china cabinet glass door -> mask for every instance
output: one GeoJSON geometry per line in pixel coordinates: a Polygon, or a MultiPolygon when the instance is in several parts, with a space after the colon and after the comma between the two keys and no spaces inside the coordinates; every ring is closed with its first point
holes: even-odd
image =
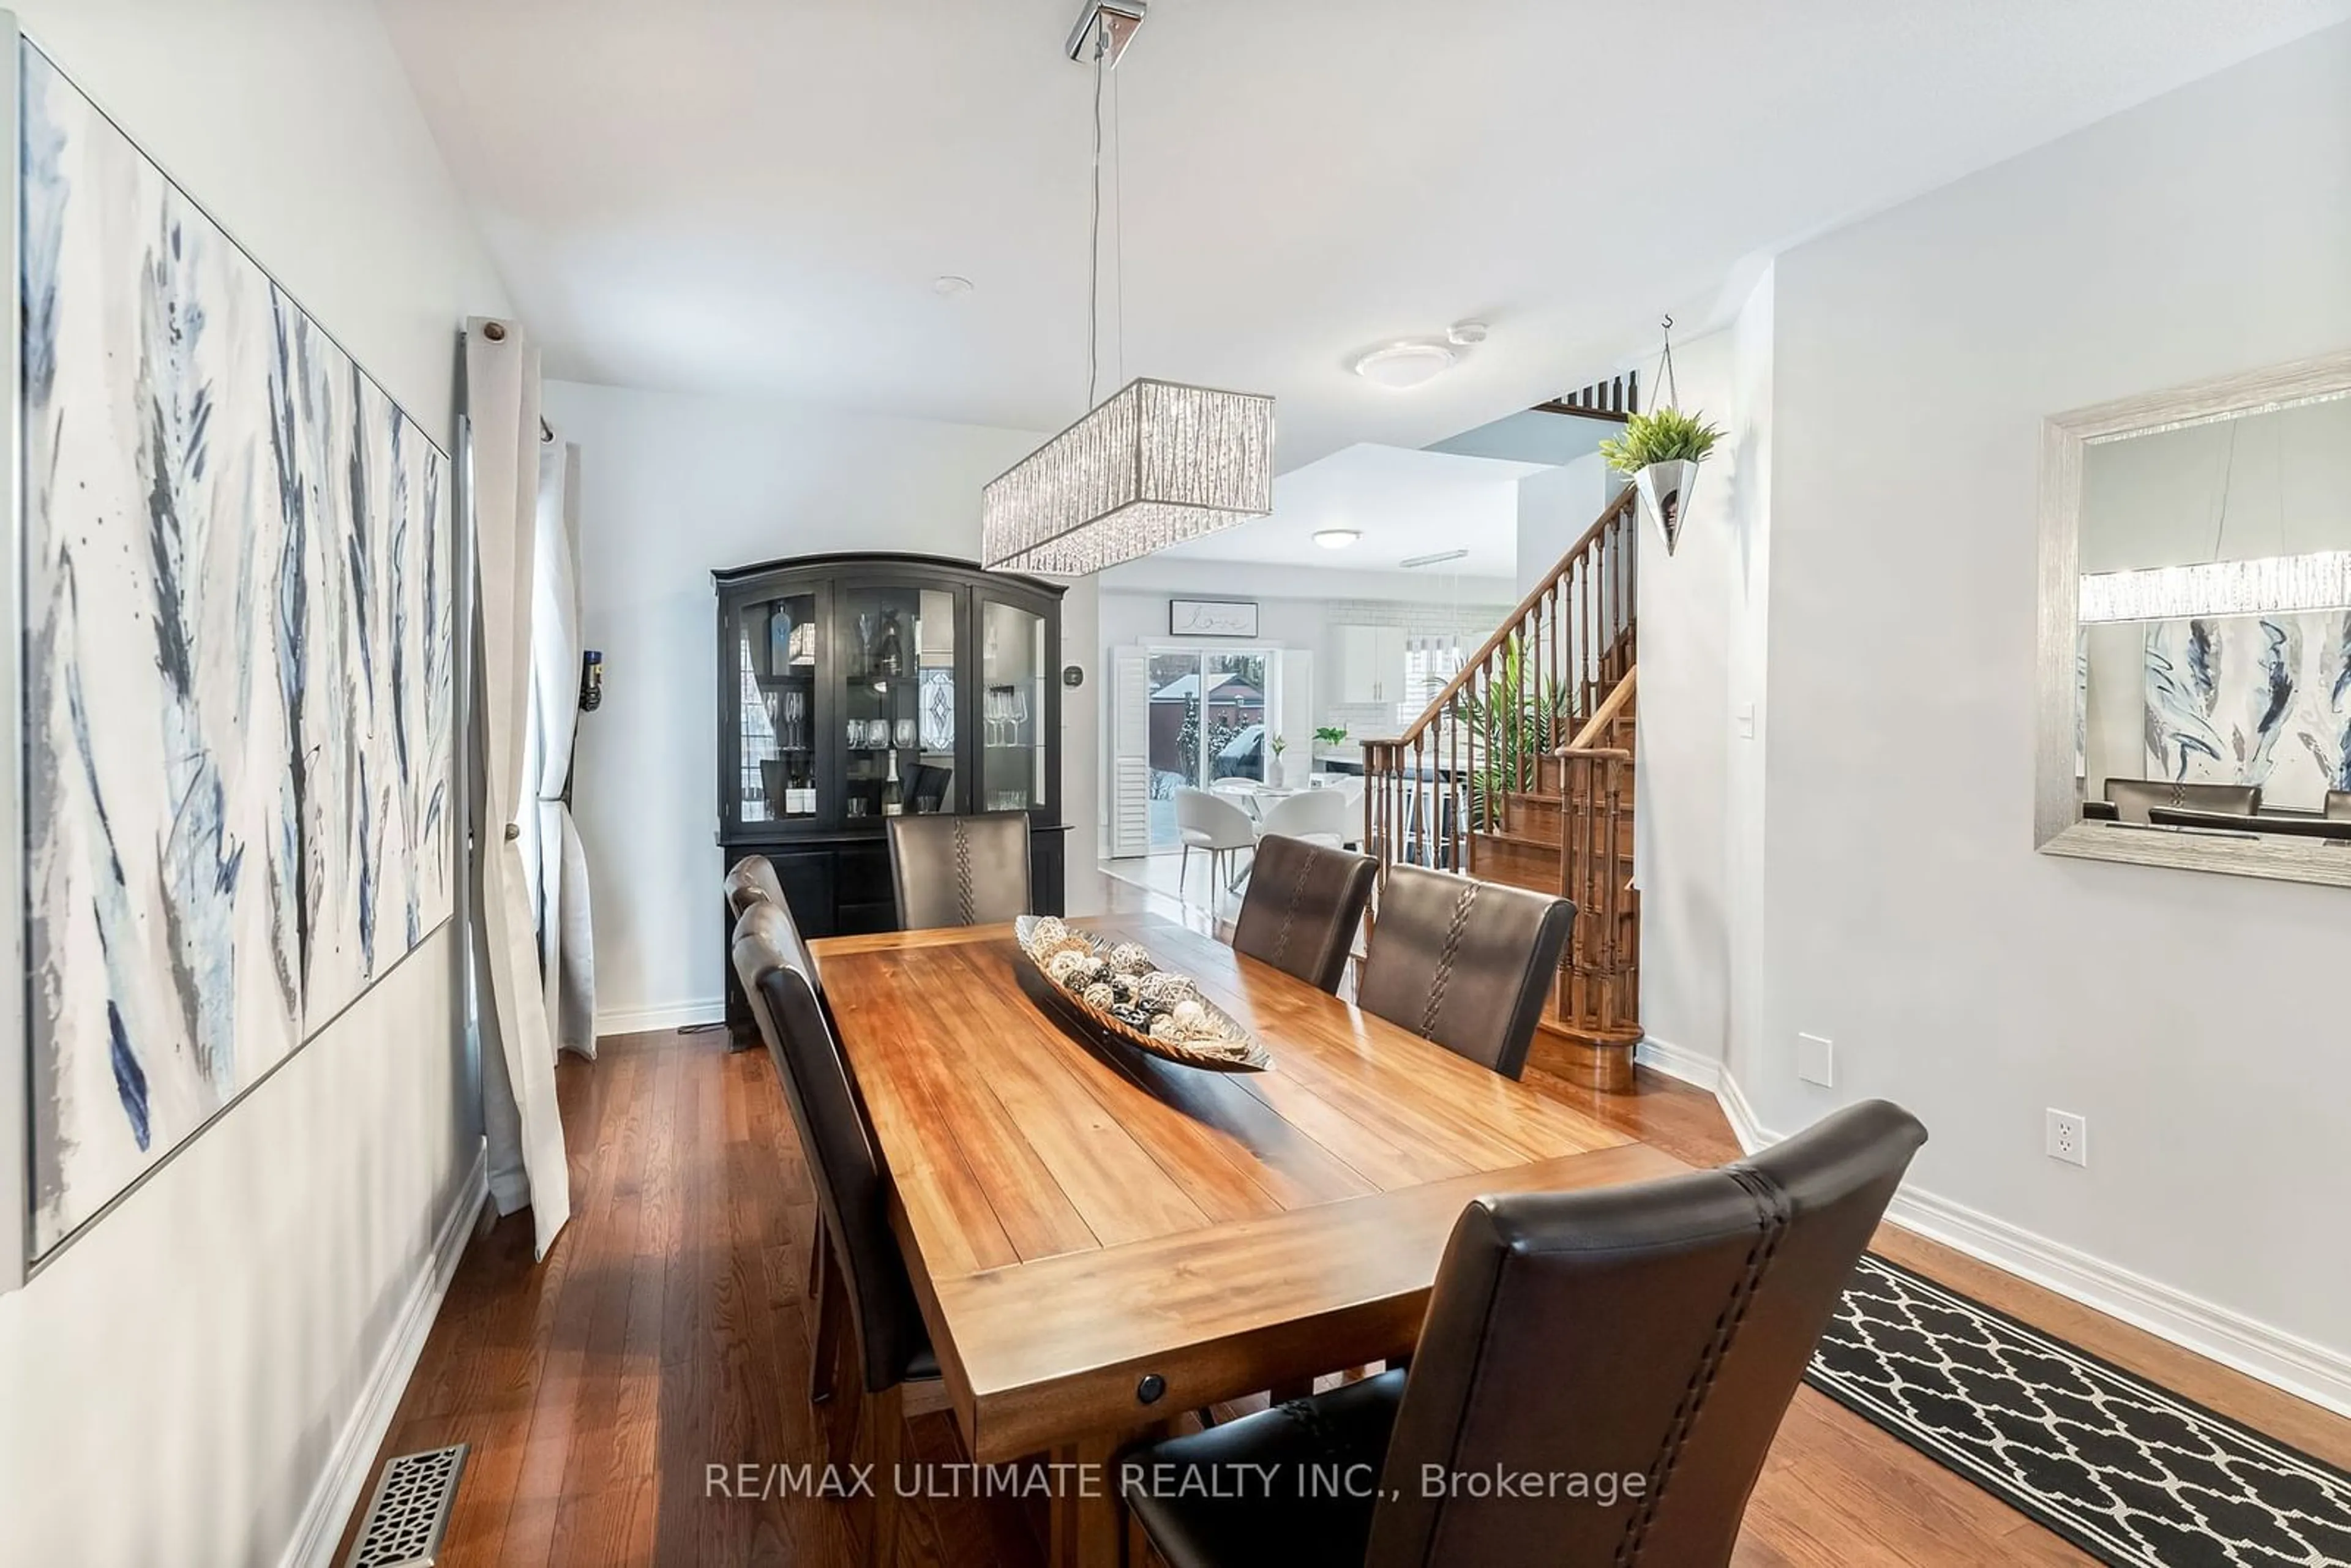
{"type": "Polygon", "coordinates": [[[836,632],[842,694],[838,720],[844,760],[841,812],[844,823],[852,826],[891,815],[958,811],[967,793],[957,768],[962,591],[873,580],[845,582],[837,592],[836,632]]]}
{"type": "Polygon", "coordinates": [[[747,598],[736,602],[731,615],[731,653],[737,692],[735,727],[737,767],[724,802],[737,825],[813,820],[820,810],[818,718],[819,674],[824,654],[822,589],[812,586],[774,597],[747,598]]]}
{"type": "Polygon", "coordinates": [[[975,810],[1038,810],[1050,805],[1049,738],[1055,714],[1046,619],[1031,610],[983,594],[978,595],[981,684],[980,779],[975,810]]]}

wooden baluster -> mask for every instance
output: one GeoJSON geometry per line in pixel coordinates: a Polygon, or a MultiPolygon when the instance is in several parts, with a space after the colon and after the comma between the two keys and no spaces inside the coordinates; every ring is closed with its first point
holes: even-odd
{"type": "Polygon", "coordinates": [[[1452,869],[1467,870],[1466,829],[1458,798],[1462,788],[1461,752],[1464,726],[1457,711],[1448,710],[1446,721],[1447,795],[1453,810],[1453,822],[1449,838],[1452,869]]]}
{"type": "MultiPolygon", "coordinates": [[[[1613,656],[1609,652],[1613,647],[1615,619],[1613,576],[1613,556],[1608,548],[1610,538],[1604,529],[1597,544],[1599,591],[1595,623],[1591,633],[1605,659],[1613,656]]],[[[1608,671],[1604,665],[1603,678],[1607,680],[1608,671]]]]}
{"type": "Polygon", "coordinates": [[[1586,665],[1594,693],[1594,703],[1604,699],[1606,689],[1604,664],[1606,656],[1606,646],[1600,607],[1601,592],[1605,577],[1595,559],[1587,573],[1586,601],[1584,610],[1587,626],[1586,646],[1589,653],[1586,665]]]}
{"type": "Polygon", "coordinates": [[[1452,718],[1454,761],[1451,787],[1456,796],[1456,852],[1459,868],[1466,871],[1468,865],[1468,779],[1474,768],[1475,733],[1470,726],[1457,710],[1452,718]]]}

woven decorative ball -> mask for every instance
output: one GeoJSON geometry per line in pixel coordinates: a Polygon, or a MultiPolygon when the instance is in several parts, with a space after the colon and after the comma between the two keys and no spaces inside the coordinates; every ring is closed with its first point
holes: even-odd
{"type": "Polygon", "coordinates": [[[1090,960],[1085,952],[1070,950],[1065,948],[1052,953],[1044,965],[1045,972],[1057,984],[1066,987],[1072,985],[1082,971],[1088,967],[1090,960]]]}
{"type": "Polygon", "coordinates": [[[1142,945],[1131,941],[1113,946],[1107,956],[1109,963],[1116,970],[1129,974],[1139,975],[1152,971],[1154,966],[1147,951],[1142,945]]]}
{"type": "Polygon", "coordinates": [[[1140,978],[1138,985],[1138,995],[1145,1004],[1164,1010],[1172,1009],[1194,995],[1194,984],[1188,977],[1165,971],[1155,971],[1140,978]]]}
{"type": "Polygon", "coordinates": [[[1061,917],[1049,915],[1038,918],[1029,933],[1028,940],[1038,951],[1050,951],[1064,941],[1070,935],[1066,925],[1061,917]]]}
{"type": "Polygon", "coordinates": [[[1081,995],[1081,999],[1087,1005],[1095,1009],[1107,1011],[1114,1005],[1115,998],[1113,989],[1108,984],[1097,982],[1085,987],[1081,995]]]}

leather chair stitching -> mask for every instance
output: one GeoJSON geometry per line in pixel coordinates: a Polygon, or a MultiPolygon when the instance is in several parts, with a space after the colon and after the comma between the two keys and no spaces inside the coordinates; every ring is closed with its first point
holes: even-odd
{"type": "Polygon", "coordinates": [[[1659,1453],[1649,1469],[1642,1501],[1630,1517],[1614,1560],[1618,1568],[1629,1568],[1639,1562],[1665,1490],[1700,1412],[1791,1220],[1786,1191],[1774,1178],[1752,1167],[1733,1165],[1723,1171],[1746,1192],[1755,1207],[1758,1234],[1739,1282],[1734,1287],[1678,1405],[1659,1453]]]}
{"type": "Polygon", "coordinates": [[[965,825],[958,818],[953,824],[956,867],[956,883],[959,917],[963,925],[976,924],[976,905],[969,843],[965,825]]]}
{"type": "Polygon", "coordinates": [[[1466,931],[1470,912],[1481,885],[1472,881],[1466,885],[1458,896],[1445,944],[1439,956],[1430,992],[1418,1031],[1426,1039],[1434,1039],[1444,998],[1466,931]]]}
{"type": "Polygon", "coordinates": [[[1278,929],[1270,955],[1270,961],[1280,967],[1282,964],[1313,865],[1313,856],[1301,857],[1299,872],[1290,888],[1282,920],[1278,929]]]}

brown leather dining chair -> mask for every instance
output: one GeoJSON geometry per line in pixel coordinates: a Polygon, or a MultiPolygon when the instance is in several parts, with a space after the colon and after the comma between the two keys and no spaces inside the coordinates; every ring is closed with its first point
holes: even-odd
{"type": "Polygon", "coordinates": [[[912,930],[997,923],[1030,913],[1029,819],[1025,811],[1010,810],[960,816],[904,815],[888,819],[888,845],[900,930],[912,930]]]}
{"type": "Polygon", "coordinates": [[[946,1407],[939,1369],[889,1219],[887,1176],[849,1079],[845,1060],[804,968],[796,967],[773,905],[761,901],[746,909],[730,952],[785,1092],[817,1197],[830,1281],[812,1340],[812,1397],[827,1397],[841,1328],[849,1331],[862,1385],[857,1428],[868,1435],[877,1513],[868,1542],[868,1563],[893,1563],[898,1516],[897,1489],[890,1481],[902,1452],[907,1416],[946,1407]]]}
{"type": "Polygon", "coordinates": [[[1390,868],[1355,992],[1358,1006],[1515,1080],[1520,1074],[1542,1006],[1555,977],[1576,910],[1564,899],[1401,863],[1390,868]]]}
{"type": "Polygon", "coordinates": [[[2260,787],[2155,780],[2109,779],[2105,788],[2105,798],[2116,806],[2119,821],[2148,825],[2150,810],[2157,807],[2190,810],[2249,816],[2260,809],[2261,792],[2260,787]]]}
{"type": "Polygon", "coordinates": [[[808,976],[820,1000],[823,993],[813,965],[809,962],[805,946],[773,865],[767,856],[754,853],[742,858],[730,870],[723,885],[729,910],[738,922],[746,911],[758,903],[770,904],[780,914],[779,937],[784,942],[787,961],[808,976]]]}
{"type": "Polygon", "coordinates": [[[1480,1198],[1460,1216],[1442,1259],[1411,1366],[1122,1456],[1116,1475],[1134,1520],[1171,1568],[1280,1563],[1305,1568],[1716,1568],[1729,1562],[1749,1494],[1815,1345],[1925,1131],[1898,1106],[1873,1101],[1846,1109],[1764,1153],[1721,1168],[1626,1186],[1480,1198]],[[1497,1472],[1586,1479],[1510,1497],[1452,1484],[1497,1472]]]}
{"type": "Polygon", "coordinates": [[[730,911],[737,917],[751,902],[765,900],[782,906],[786,901],[780,880],[771,862],[763,854],[753,853],[741,858],[729,870],[723,884],[723,890],[730,911]]]}
{"type": "Polygon", "coordinates": [[[1265,962],[1328,993],[1337,992],[1373,885],[1376,866],[1372,858],[1283,836],[1269,834],[1258,841],[1255,863],[1231,939],[1235,950],[1265,962]]]}
{"type": "Polygon", "coordinates": [[[2332,821],[2351,821],[2351,790],[2329,790],[2325,797],[2323,811],[2325,818],[2332,821]]]}

